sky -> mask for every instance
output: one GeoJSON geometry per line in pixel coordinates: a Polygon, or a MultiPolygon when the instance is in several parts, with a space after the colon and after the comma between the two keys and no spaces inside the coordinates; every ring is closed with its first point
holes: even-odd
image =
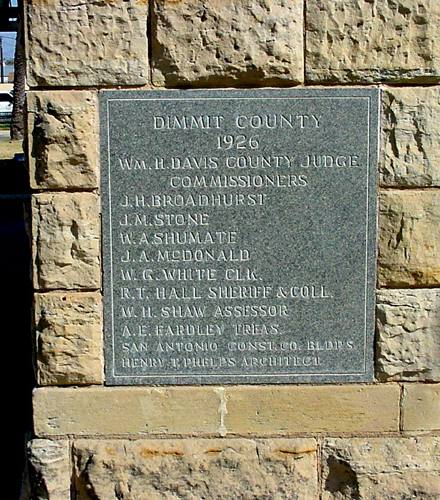
{"type": "Polygon", "coordinates": [[[3,41],[4,58],[7,59],[11,59],[14,57],[16,32],[1,32],[0,35],[3,41]]]}
{"type": "MultiPolygon", "coordinates": [[[[5,59],[11,59],[14,57],[16,32],[2,32],[1,31],[0,36],[3,40],[3,44],[4,56],[5,59]]],[[[12,6],[17,6],[17,0],[12,0],[11,5],[12,6]]]]}

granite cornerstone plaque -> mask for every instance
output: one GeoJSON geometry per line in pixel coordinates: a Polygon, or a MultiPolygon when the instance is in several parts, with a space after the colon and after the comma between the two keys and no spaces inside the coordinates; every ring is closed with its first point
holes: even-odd
{"type": "Polygon", "coordinates": [[[377,161],[379,90],[368,88],[276,90],[104,91],[100,93],[102,185],[102,203],[106,380],[108,384],[198,384],[368,381],[373,377],[373,353],[376,227],[376,165],[377,161]]]}

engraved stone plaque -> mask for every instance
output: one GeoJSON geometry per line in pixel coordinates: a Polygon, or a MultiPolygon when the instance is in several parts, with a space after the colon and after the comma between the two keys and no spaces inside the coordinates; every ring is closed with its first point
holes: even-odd
{"type": "Polygon", "coordinates": [[[100,92],[103,252],[106,384],[217,384],[369,381],[373,375],[373,355],[376,225],[376,175],[379,111],[379,90],[374,88],[308,89],[120,91],[100,92]]]}

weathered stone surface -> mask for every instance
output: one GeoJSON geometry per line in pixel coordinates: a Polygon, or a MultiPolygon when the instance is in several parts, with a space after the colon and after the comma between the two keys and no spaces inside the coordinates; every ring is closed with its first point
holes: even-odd
{"type": "Polygon", "coordinates": [[[53,91],[49,92],[28,92],[29,163],[31,183],[31,187],[38,189],[89,188],[97,188],[99,184],[98,171],[98,148],[99,140],[97,126],[97,106],[96,95],[91,92],[53,91]]]}
{"type": "Polygon", "coordinates": [[[76,492],[80,498],[116,498],[160,500],[177,498],[188,499],[247,499],[260,498],[313,500],[317,498],[316,443],[313,439],[273,439],[269,440],[221,439],[193,439],[187,440],[90,441],[80,440],[75,442],[74,449],[76,492]]]}
{"type": "Polygon", "coordinates": [[[145,387],[114,388],[102,387],[76,388],[39,388],[34,391],[34,428],[37,436],[42,437],[69,435],[103,436],[108,435],[204,435],[215,434],[223,436],[230,434],[255,435],[281,435],[310,432],[352,433],[357,432],[397,431],[399,427],[399,410],[400,388],[395,384],[374,385],[324,386],[241,386],[222,388],[205,386],[149,388],[145,387]]]}
{"type": "Polygon", "coordinates": [[[69,293],[51,292],[42,294],[35,294],[34,301],[37,354],[37,381],[41,385],[99,384],[103,382],[103,372],[102,305],[101,295],[97,292],[69,293]]]}
{"type": "Polygon", "coordinates": [[[397,187],[428,186],[440,186],[440,123],[438,119],[440,115],[440,87],[429,87],[388,88],[382,92],[383,109],[382,116],[383,142],[382,155],[379,168],[380,176],[380,183],[385,186],[397,187]]]}
{"type": "Polygon", "coordinates": [[[135,85],[147,83],[148,78],[147,24],[148,0],[107,1],[93,0],[82,2],[71,0],[27,0],[27,24],[28,82],[29,86],[85,86],[110,84],[121,85],[135,85]]]}
{"type": "Polygon", "coordinates": [[[154,15],[152,23],[153,83],[157,85],[185,85],[189,83],[201,86],[222,86],[246,84],[267,85],[299,83],[303,81],[303,0],[241,0],[237,1],[211,0],[202,3],[191,0],[172,1],[156,0],[154,4],[154,15]]]}
{"type": "Polygon", "coordinates": [[[440,241],[438,228],[440,227],[440,190],[434,190],[389,190],[382,192],[380,196],[379,239],[379,256],[378,277],[380,286],[397,288],[409,286],[422,287],[440,285],[440,241]]]}
{"type": "Polygon", "coordinates": [[[440,289],[408,289],[406,290],[380,290],[377,295],[377,330],[376,353],[376,371],[379,379],[390,381],[396,380],[417,381],[440,381],[440,289]]]}
{"type": "Polygon", "coordinates": [[[399,387],[395,385],[382,385],[310,386],[288,386],[280,387],[262,386],[230,387],[225,390],[226,408],[224,423],[228,433],[247,435],[251,434],[264,435],[279,435],[323,432],[338,433],[374,432],[383,431],[397,431],[399,419],[399,387]]]}
{"type": "Polygon", "coordinates": [[[440,40],[437,34],[440,18],[440,3],[436,0],[384,0],[380,1],[366,0],[306,0],[306,80],[314,82],[376,82],[380,81],[397,82],[435,82],[440,80],[440,40]]]}
{"type": "Polygon", "coordinates": [[[28,468],[30,487],[32,494],[31,498],[37,500],[65,500],[70,498],[71,471],[70,458],[70,447],[68,441],[55,441],[43,439],[36,439],[28,443],[28,468]]]}
{"type": "Polygon", "coordinates": [[[406,431],[427,431],[440,430],[440,384],[406,384],[404,388],[402,403],[402,429],[406,431]]]}
{"type": "Polygon", "coordinates": [[[100,287],[100,232],[99,205],[97,195],[92,193],[44,193],[33,196],[32,208],[33,260],[34,286],[38,289],[96,289],[100,287]]]}
{"type": "Polygon", "coordinates": [[[440,499],[440,437],[394,438],[370,438],[364,439],[328,439],[323,442],[323,467],[322,498],[343,500],[356,499],[394,500],[399,499],[440,499]]]}
{"type": "Polygon", "coordinates": [[[40,437],[70,435],[89,436],[134,435],[195,435],[222,434],[221,419],[222,399],[214,387],[184,387],[152,388],[142,387],[118,388],[98,387],[84,388],[40,388],[35,390],[33,403],[34,413],[34,426],[35,434],[40,437]]]}

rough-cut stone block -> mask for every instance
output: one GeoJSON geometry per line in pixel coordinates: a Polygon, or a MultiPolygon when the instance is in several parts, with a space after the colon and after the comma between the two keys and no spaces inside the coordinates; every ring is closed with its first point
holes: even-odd
{"type": "Polygon", "coordinates": [[[402,404],[402,430],[407,431],[427,431],[440,430],[440,384],[406,384],[404,390],[402,404]]]}
{"type": "Polygon", "coordinates": [[[202,86],[255,85],[287,85],[303,82],[303,0],[210,0],[203,2],[195,2],[191,0],[172,1],[156,0],[154,4],[154,15],[152,23],[153,83],[157,85],[165,85],[181,86],[190,84],[202,86]]]}
{"type": "Polygon", "coordinates": [[[32,210],[33,260],[34,286],[38,289],[96,289],[100,287],[100,209],[97,195],[92,193],[44,193],[33,196],[32,210]]]}
{"type": "Polygon", "coordinates": [[[210,387],[130,388],[109,388],[96,386],[85,388],[39,388],[34,391],[34,426],[35,434],[40,437],[70,435],[90,436],[97,435],[194,435],[221,434],[221,399],[215,389],[210,387]]]}
{"type": "Polygon", "coordinates": [[[70,447],[68,441],[54,441],[43,439],[36,439],[28,443],[28,470],[30,487],[32,494],[31,498],[37,500],[65,500],[70,498],[71,475],[70,454],[70,447]]]}
{"type": "Polygon", "coordinates": [[[440,2],[436,0],[306,0],[306,80],[314,82],[394,82],[436,82],[440,80],[440,39],[437,32],[440,21],[440,2]]]}
{"type": "Polygon", "coordinates": [[[382,93],[383,99],[382,125],[383,133],[383,141],[382,156],[380,162],[380,181],[382,185],[391,187],[440,186],[440,119],[440,86],[429,87],[388,88],[382,93]]]}
{"type": "Polygon", "coordinates": [[[322,462],[323,466],[322,495],[322,500],[367,499],[376,500],[430,499],[434,500],[440,498],[440,437],[397,438],[393,437],[371,438],[365,439],[328,439],[324,441],[322,462]]]}
{"type": "Polygon", "coordinates": [[[75,490],[79,498],[94,498],[106,499],[117,498],[158,500],[175,498],[190,499],[284,499],[313,500],[317,498],[316,442],[312,439],[280,439],[262,440],[228,439],[198,439],[184,440],[173,440],[94,441],[86,440],[75,441],[73,454],[75,463],[75,490]]]}
{"type": "Polygon", "coordinates": [[[440,282],[440,239],[439,235],[440,219],[440,190],[388,190],[381,193],[380,197],[378,278],[380,286],[398,288],[409,286],[422,287],[438,286],[440,282]]]}
{"type": "Polygon", "coordinates": [[[379,379],[390,381],[396,380],[417,381],[440,381],[440,289],[409,289],[405,290],[380,290],[377,295],[377,331],[376,354],[376,372],[379,379]]]}
{"type": "Polygon", "coordinates": [[[148,0],[133,0],[115,1],[90,0],[81,2],[74,0],[27,0],[27,28],[28,82],[29,86],[65,86],[120,85],[133,85],[146,84],[148,77],[147,22],[148,0]]]}
{"type": "Polygon", "coordinates": [[[36,294],[34,300],[36,338],[37,350],[37,380],[40,385],[67,385],[98,384],[103,383],[103,363],[102,358],[103,350],[102,327],[102,302],[100,293],[96,292],[70,293],[51,292],[42,294],[36,294]]]}
{"type": "Polygon", "coordinates": [[[285,386],[277,387],[261,386],[233,387],[226,389],[227,411],[224,419],[224,423],[228,433],[247,435],[251,434],[264,435],[279,435],[324,432],[341,434],[342,433],[392,431],[398,430],[399,398],[399,387],[395,385],[383,385],[315,386],[285,386]]]}
{"type": "Polygon", "coordinates": [[[98,147],[99,141],[97,125],[97,102],[95,93],[83,91],[53,91],[49,92],[28,92],[29,163],[31,183],[31,187],[38,189],[97,188],[99,184],[98,171],[98,147]]]}

